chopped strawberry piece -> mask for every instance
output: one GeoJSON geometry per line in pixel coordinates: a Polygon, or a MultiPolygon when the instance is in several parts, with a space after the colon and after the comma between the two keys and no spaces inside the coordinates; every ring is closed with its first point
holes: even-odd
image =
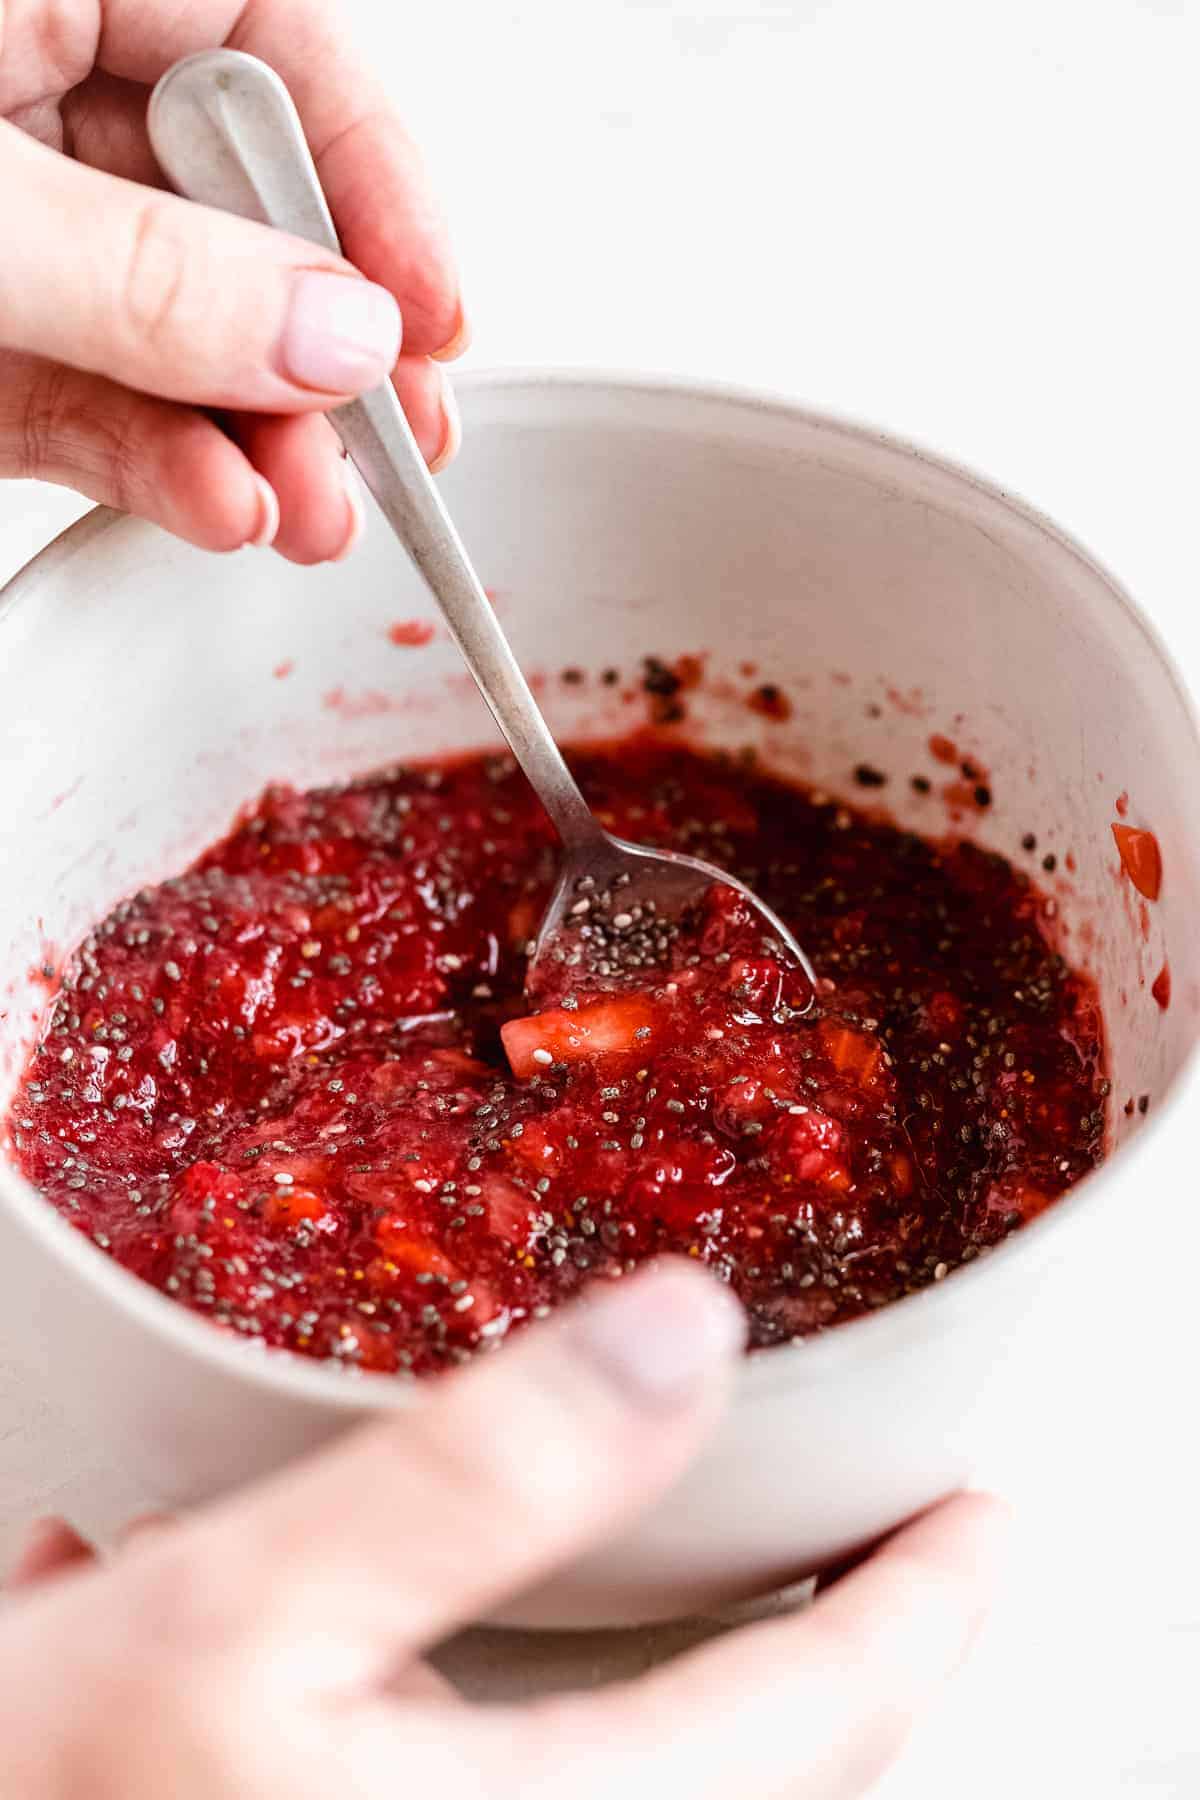
{"type": "Polygon", "coordinates": [[[964,1009],[962,1001],[956,996],[946,991],[939,991],[931,995],[925,1006],[925,1016],[931,1030],[942,1038],[954,1038],[960,1030],[964,1019],[964,1009]]]}
{"type": "Polygon", "coordinates": [[[244,1187],[240,1178],[232,1171],[215,1162],[200,1161],[190,1165],[179,1178],[177,1195],[190,1199],[202,1199],[215,1198],[220,1205],[235,1205],[244,1195],[244,1187]]]}
{"type": "Polygon", "coordinates": [[[486,1208],[488,1226],[493,1233],[521,1249],[526,1249],[530,1239],[536,1208],[531,1196],[503,1175],[493,1171],[487,1173],[481,1183],[482,1191],[481,1199],[486,1208]]]}
{"type": "Polygon", "coordinates": [[[509,911],[507,936],[510,946],[518,950],[536,936],[543,908],[533,896],[525,895],[516,901],[509,911]]]}
{"type": "Polygon", "coordinates": [[[853,947],[862,943],[865,930],[869,922],[866,909],[856,909],[842,915],[834,924],[832,933],[834,941],[839,947],[853,947]]]}
{"type": "Polygon", "coordinates": [[[658,1019],[652,1002],[641,994],[600,999],[576,1010],[555,1009],[509,1021],[501,1030],[503,1045],[514,1074],[522,1080],[543,1072],[554,1063],[637,1053],[649,1047],[658,1019]]]}
{"type": "Polygon", "coordinates": [[[431,1051],[429,1060],[438,1066],[454,1073],[474,1077],[491,1077],[492,1071],[488,1065],[458,1049],[449,1047],[431,1051]]]}
{"type": "Polygon", "coordinates": [[[721,1201],[719,1190],[737,1168],[737,1158],[732,1148],[709,1141],[682,1138],[665,1146],[664,1151],[634,1176],[626,1191],[626,1203],[635,1216],[659,1219],[673,1229],[690,1229],[701,1214],[719,1213],[721,1201]]]}
{"type": "Polygon", "coordinates": [[[893,1193],[899,1198],[907,1198],[913,1191],[915,1183],[915,1172],[911,1158],[900,1152],[892,1154],[888,1159],[888,1165],[893,1193]]]}
{"type": "Polygon", "coordinates": [[[309,1018],[295,1018],[281,1013],[254,1031],[250,1040],[253,1053],[263,1061],[284,1061],[329,1042],[330,1035],[323,1023],[309,1018]]]}
{"type": "MultiPolygon", "coordinates": [[[[253,1166],[256,1177],[272,1180],[278,1175],[290,1175],[294,1184],[320,1188],[327,1173],[328,1167],[324,1157],[289,1153],[270,1152],[256,1159],[253,1166]]],[[[278,1136],[278,1121],[273,1129],[278,1136]]]]}
{"type": "Polygon", "coordinates": [[[554,1175],[560,1170],[563,1160],[562,1148],[551,1136],[546,1127],[541,1121],[534,1119],[524,1123],[521,1133],[506,1140],[511,1156],[527,1165],[539,1175],[554,1175]]]}
{"type": "Polygon", "coordinates": [[[713,1196],[702,1187],[689,1183],[672,1183],[666,1170],[657,1168],[638,1175],[629,1185],[625,1197],[630,1211],[635,1217],[658,1218],[673,1227],[685,1229],[713,1205],[713,1196]]]}
{"type": "Polygon", "coordinates": [[[991,1186],[986,1195],[984,1203],[987,1210],[1007,1216],[1018,1215],[1024,1223],[1037,1216],[1051,1204],[1053,1198],[1017,1175],[1010,1174],[1003,1177],[991,1186]]]}
{"type": "Polygon", "coordinates": [[[475,1331],[493,1319],[504,1310],[503,1302],[492,1285],[477,1275],[473,1275],[468,1278],[468,1290],[458,1297],[455,1312],[458,1321],[468,1333],[475,1331]]]}
{"type": "Polygon", "coordinates": [[[711,957],[722,953],[735,938],[753,924],[754,915],[748,904],[735,888],[724,884],[714,884],[706,893],[702,902],[703,920],[699,936],[699,949],[702,957],[711,957]]]}
{"type": "Polygon", "coordinates": [[[284,1228],[306,1221],[315,1221],[324,1218],[327,1209],[325,1200],[315,1189],[299,1186],[277,1186],[268,1197],[264,1205],[263,1216],[270,1225],[284,1228]]]}
{"type": "Polygon", "coordinates": [[[180,1178],[171,1202],[171,1223],[174,1231],[182,1234],[204,1233],[214,1221],[221,1222],[235,1212],[239,1202],[245,1198],[245,1189],[239,1177],[231,1171],[214,1162],[197,1162],[185,1170],[180,1178]]]}
{"type": "Polygon", "coordinates": [[[819,1029],[823,1049],[836,1070],[840,1073],[851,1075],[862,1087],[872,1087],[881,1072],[882,1046],[877,1038],[830,1020],[825,1020],[819,1029]]]}
{"type": "Polygon", "coordinates": [[[1136,889],[1148,900],[1157,900],[1161,891],[1162,873],[1162,859],[1157,837],[1151,832],[1114,822],[1111,829],[1126,873],[1136,889]]]}
{"type": "Polygon", "coordinates": [[[400,1215],[389,1215],[375,1224],[375,1238],[388,1259],[413,1273],[429,1273],[455,1280],[459,1273],[458,1267],[427,1237],[400,1215]]]}
{"type": "Polygon", "coordinates": [[[835,1191],[844,1191],[850,1186],[850,1177],[843,1160],[847,1133],[840,1122],[815,1108],[803,1112],[788,1112],[779,1119],[771,1134],[770,1159],[772,1168],[784,1179],[821,1184],[835,1191]]]}
{"type": "Polygon", "coordinates": [[[719,1128],[735,1136],[741,1134],[749,1124],[762,1123],[774,1116],[774,1104],[760,1081],[751,1077],[740,1077],[716,1091],[712,1098],[712,1110],[714,1122],[719,1128]]]}
{"type": "Polygon", "coordinates": [[[360,1318],[355,1323],[354,1332],[356,1347],[356,1364],[364,1369],[379,1373],[388,1373],[395,1368],[395,1348],[389,1336],[380,1330],[364,1329],[364,1321],[360,1318]]]}
{"type": "Polygon", "coordinates": [[[783,972],[778,962],[770,958],[736,958],[728,965],[727,984],[733,991],[735,997],[742,1000],[759,1012],[769,1013],[778,1007],[782,996],[783,972]]]}
{"type": "Polygon", "coordinates": [[[387,1209],[411,1204],[413,1188],[419,1193],[432,1192],[437,1184],[431,1166],[419,1161],[401,1161],[396,1168],[384,1170],[358,1170],[348,1173],[344,1178],[345,1190],[355,1199],[373,1207],[387,1209]]]}

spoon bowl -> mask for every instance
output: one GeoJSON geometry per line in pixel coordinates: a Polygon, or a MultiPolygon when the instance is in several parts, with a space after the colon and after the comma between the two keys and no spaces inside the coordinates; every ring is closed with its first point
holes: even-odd
{"type": "Polygon", "coordinates": [[[557,998],[565,986],[644,981],[648,971],[668,967],[698,910],[715,885],[735,891],[762,924],[762,953],[797,965],[807,980],[807,994],[793,996],[786,1017],[800,1017],[812,1007],[816,978],[804,950],[780,918],[743,883],[707,862],[680,853],[645,847],[610,834],[597,824],[589,839],[566,847],[559,876],[532,948],[525,988],[527,1000],[535,1007],[557,998]]]}

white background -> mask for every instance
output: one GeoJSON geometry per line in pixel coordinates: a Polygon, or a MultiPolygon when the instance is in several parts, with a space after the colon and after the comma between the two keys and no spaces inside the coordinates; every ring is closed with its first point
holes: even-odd
{"type": "MultiPolygon", "coordinates": [[[[778,389],[893,429],[974,465],[1049,512],[1107,562],[1150,612],[1200,688],[1197,515],[1200,285],[1194,272],[1200,178],[1200,5],[1191,0],[527,0],[338,0],[361,21],[429,158],[455,225],[476,332],[472,363],[570,363],[689,372],[778,389]]],[[[1006,1595],[972,1667],[882,1791],[891,1800],[936,1796],[1170,1796],[1200,1793],[1200,1570],[1194,1404],[1176,1421],[1160,1406],[1141,1433],[1122,1419],[1106,1455],[1041,1480],[1035,1445],[1020,1486],[1020,1545],[1006,1595]]],[[[44,1500],[53,1426],[26,1383],[0,1374],[0,1542],[44,1500]]],[[[69,497],[27,483],[0,490],[0,579],[80,509],[69,497]]],[[[1135,1279],[1114,1302],[1113,1329],[1135,1335],[1144,1298],[1135,1279]]],[[[1200,1204],[1195,1168],[1180,1167],[1180,1204],[1200,1204]]],[[[1170,1371],[1171,1391],[1190,1392],[1185,1371],[1170,1371]]]]}

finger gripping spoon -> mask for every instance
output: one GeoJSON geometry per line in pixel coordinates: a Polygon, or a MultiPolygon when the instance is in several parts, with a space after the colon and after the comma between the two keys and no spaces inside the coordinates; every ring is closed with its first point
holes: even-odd
{"type": "MultiPolygon", "coordinates": [[[[782,921],[741,882],[697,858],[634,844],[607,832],[591,812],[554,741],[432,479],[390,382],[336,409],[330,420],[379,508],[426,581],[486,702],[562,841],[563,855],[557,883],[537,935],[526,978],[526,995],[535,1005],[570,981],[643,969],[663,960],[683,918],[717,884],[734,889],[757,915],[769,947],[797,965],[808,980],[808,996],[793,1013],[811,1006],[814,977],[806,955],[782,921]]],[[[340,245],[296,109],[282,80],[263,61],[240,52],[216,49],[187,57],[165,73],[151,94],[148,133],[158,162],[175,189],[189,199],[287,231],[341,255],[340,245]]]]}

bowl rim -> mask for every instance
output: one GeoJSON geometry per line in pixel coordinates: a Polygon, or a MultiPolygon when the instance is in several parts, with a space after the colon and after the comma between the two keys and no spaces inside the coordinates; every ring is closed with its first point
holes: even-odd
{"type": "MultiPolygon", "coordinates": [[[[1149,1133],[1156,1137],[1180,1110],[1181,1096],[1200,1072],[1200,1029],[1160,1104],[1129,1145],[1122,1146],[1043,1214],[947,1278],[816,1335],[772,1348],[771,1354],[743,1359],[736,1374],[735,1404],[768,1397],[781,1388],[834,1379],[932,1337],[943,1337],[959,1318],[975,1315],[974,1295],[980,1279],[1030,1280],[1062,1256],[1068,1228],[1083,1208],[1092,1215],[1114,1190],[1113,1174],[1149,1133]]],[[[1180,702],[1200,766],[1200,715],[1166,641],[1118,579],[1091,552],[1037,508],[967,466],[892,431],[766,391],[688,376],[587,368],[517,366],[465,371],[454,377],[457,390],[585,392],[710,405],[720,410],[786,419],[842,441],[879,447],[903,462],[918,462],[1020,519],[1080,564],[1142,637],[1180,702]]],[[[73,1229],[16,1171],[6,1157],[0,1157],[0,1208],[76,1278],[143,1328],[221,1373],[287,1401],[308,1401],[349,1417],[407,1407],[421,1385],[318,1363],[228,1335],[136,1277],[73,1229]]],[[[153,533],[155,526],[99,505],[68,525],[0,587],[0,622],[102,536],[153,533]]]]}

